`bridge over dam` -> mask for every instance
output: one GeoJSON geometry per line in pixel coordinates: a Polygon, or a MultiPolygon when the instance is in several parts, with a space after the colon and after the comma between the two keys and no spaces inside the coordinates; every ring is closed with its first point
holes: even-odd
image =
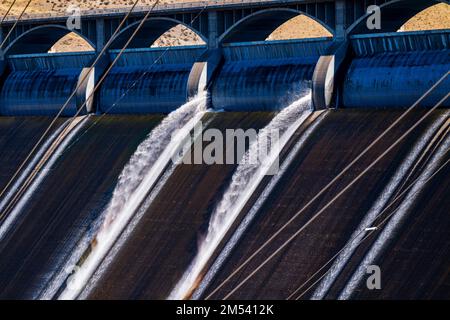
{"type": "MultiPolygon", "coordinates": [[[[115,30],[128,11],[120,9],[82,11],[80,29],[68,29],[66,15],[28,15],[18,22],[7,18],[0,27],[0,39],[6,39],[0,62],[0,282],[0,298],[29,299],[103,299],[230,298],[248,299],[449,298],[449,175],[450,143],[449,78],[442,77],[450,71],[450,30],[399,32],[400,26],[429,6],[450,1],[418,0],[349,0],[223,1],[219,0],[157,6],[139,30],[139,25],[150,7],[137,7],[117,34],[115,30]],[[277,174],[268,174],[267,165],[247,166],[239,161],[195,164],[171,161],[189,136],[193,138],[180,152],[183,159],[195,153],[197,142],[209,128],[224,135],[227,130],[256,129],[262,137],[272,130],[280,132],[277,174]],[[268,41],[268,36],[284,23],[303,13],[330,31],[330,37],[268,41]],[[151,47],[167,30],[182,24],[204,40],[200,46],[151,47]],[[93,51],[49,53],[51,46],[73,31],[93,47],[93,51]],[[379,265],[386,279],[382,291],[365,288],[365,266],[379,265]],[[368,29],[368,6],[380,6],[380,29],[368,29]],[[273,259],[265,260],[287,241],[286,245],[273,259]],[[282,231],[267,245],[263,245],[282,227],[282,231]],[[260,253],[247,263],[246,259],[255,252],[260,253]],[[202,122],[201,134],[194,130],[202,122]],[[290,239],[300,229],[302,233],[290,239]]],[[[258,151],[251,142],[244,143],[248,158],[258,151]]],[[[217,150],[230,153],[225,144],[217,150]]]]}
{"type": "MultiPolygon", "coordinates": [[[[224,42],[265,40],[270,33],[283,23],[300,13],[309,16],[320,23],[339,39],[349,34],[373,32],[395,32],[409,19],[431,5],[440,2],[449,3],[446,0],[296,0],[215,0],[159,5],[153,10],[149,21],[129,47],[147,47],[169,28],[182,23],[192,29],[213,48],[224,42]],[[366,28],[367,8],[371,5],[379,5],[383,10],[381,30],[370,31],[366,28]]],[[[71,31],[67,27],[68,16],[64,14],[38,15],[29,14],[19,22],[7,40],[4,51],[14,53],[26,53],[47,52],[53,43],[63,35],[71,31]]],[[[81,20],[80,28],[75,31],[87,40],[96,50],[100,50],[113,35],[115,29],[126,14],[129,9],[98,9],[80,12],[81,20]]],[[[124,40],[147,12],[150,7],[137,7],[114,43],[110,48],[120,48],[124,40]]],[[[10,31],[15,22],[13,18],[6,18],[1,28],[2,38],[10,31]]]]}

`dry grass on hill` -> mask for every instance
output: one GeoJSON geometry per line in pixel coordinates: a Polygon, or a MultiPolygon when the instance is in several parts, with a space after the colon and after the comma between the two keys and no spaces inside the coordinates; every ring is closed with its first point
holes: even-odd
{"type": "MultiPolygon", "coordinates": [[[[65,12],[69,5],[74,5],[78,6],[82,9],[99,8],[117,8],[130,6],[134,0],[99,0],[95,1],[89,0],[34,0],[27,11],[29,13],[65,12]]],[[[306,16],[300,15],[284,24],[276,30],[268,39],[272,40],[330,36],[329,32],[320,25],[306,16]]],[[[406,23],[403,28],[404,31],[441,29],[450,29],[450,5],[444,4],[438,4],[425,10],[406,23]]],[[[198,36],[187,28],[178,26],[165,33],[153,46],[165,46],[188,45],[197,44],[202,42],[198,36]]],[[[69,34],[63,38],[53,47],[52,51],[83,51],[91,49],[85,41],[73,34],[69,34]]],[[[16,5],[12,12],[17,15],[29,0],[17,0],[16,5]]],[[[0,13],[4,13],[12,2],[14,0],[3,0],[0,5],[0,13]]],[[[161,3],[194,2],[194,0],[161,0],[161,3]]],[[[155,0],[141,0],[142,4],[151,5],[155,0]]]]}

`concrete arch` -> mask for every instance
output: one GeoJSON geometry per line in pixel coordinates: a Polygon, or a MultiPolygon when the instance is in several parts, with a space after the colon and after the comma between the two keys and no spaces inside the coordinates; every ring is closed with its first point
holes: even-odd
{"type": "MultiPolygon", "coordinates": [[[[129,45],[128,48],[146,48],[151,46],[159,37],[172,28],[178,25],[182,25],[196,33],[206,44],[208,42],[207,38],[201,33],[190,25],[175,19],[163,17],[156,17],[148,19],[129,45]]],[[[110,47],[112,49],[119,49],[123,48],[125,44],[137,27],[141,22],[141,19],[129,25],[120,32],[114,39],[110,47]]]]}
{"type": "Polygon", "coordinates": [[[77,31],[68,29],[66,26],[60,25],[50,25],[45,25],[36,27],[28,30],[15,39],[5,48],[4,55],[20,54],[47,53],[56,42],[69,33],[73,32],[83,39],[95,50],[95,46],[92,41],[77,31]]]}
{"type": "Polygon", "coordinates": [[[258,41],[263,41],[282,24],[295,17],[302,14],[312,19],[317,22],[334,35],[335,33],[334,29],[316,17],[310,15],[305,12],[293,9],[285,8],[272,8],[267,10],[258,11],[240,20],[233,25],[224,33],[219,37],[219,43],[241,42],[258,41]]]}
{"type": "Polygon", "coordinates": [[[439,3],[445,3],[449,4],[450,0],[392,0],[379,5],[381,12],[381,30],[371,30],[366,27],[366,20],[371,15],[366,14],[355,21],[351,26],[347,28],[347,35],[360,34],[390,32],[395,32],[400,29],[400,27],[417,14],[429,7],[439,3]]]}

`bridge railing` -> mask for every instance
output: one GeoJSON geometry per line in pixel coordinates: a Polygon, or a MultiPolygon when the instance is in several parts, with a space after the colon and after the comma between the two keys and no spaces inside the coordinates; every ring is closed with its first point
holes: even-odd
{"type": "MultiPolygon", "coordinates": [[[[244,5],[250,5],[254,6],[261,5],[265,5],[272,2],[275,3],[280,3],[299,2],[299,0],[214,0],[202,1],[198,1],[160,4],[154,8],[155,13],[160,12],[168,11],[201,9],[205,7],[222,7],[244,5]]],[[[112,14],[122,14],[128,12],[130,7],[119,7],[117,8],[108,8],[100,9],[102,8],[81,10],[81,16],[109,15],[112,14]]],[[[51,12],[46,14],[34,13],[26,13],[23,15],[22,20],[34,20],[54,18],[66,18],[70,15],[66,12],[51,12]]],[[[147,5],[145,6],[137,6],[134,11],[136,13],[148,11],[151,5],[147,5]]],[[[8,22],[12,22],[16,20],[17,16],[10,16],[3,21],[8,22]]]]}

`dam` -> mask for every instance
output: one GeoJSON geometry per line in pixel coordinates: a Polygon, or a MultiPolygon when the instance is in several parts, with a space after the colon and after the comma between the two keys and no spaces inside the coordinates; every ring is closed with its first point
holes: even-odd
{"type": "Polygon", "coordinates": [[[56,42],[71,31],[65,25],[66,16],[29,16],[14,27],[14,20],[7,20],[0,26],[2,37],[9,35],[2,50],[0,88],[0,299],[243,299],[449,299],[450,209],[450,98],[450,30],[397,32],[414,15],[441,1],[421,0],[352,1],[348,0],[298,1],[248,1],[157,6],[147,18],[148,7],[138,8],[118,33],[114,33],[127,11],[87,12],[77,33],[92,45],[93,51],[54,53],[47,52],[56,42]],[[303,13],[331,33],[328,37],[267,41],[268,36],[283,23],[303,13]],[[209,147],[200,136],[225,136],[230,132],[257,131],[257,137],[245,139],[241,156],[236,145],[221,144],[214,152],[235,155],[235,161],[212,165],[196,157],[209,147]],[[178,24],[190,28],[205,44],[168,47],[151,46],[160,36],[178,24]],[[383,289],[370,291],[366,286],[366,268],[376,264],[382,271],[383,289]],[[277,143],[261,162],[245,162],[260,152],[259,139],[275,140],[269,133],[277,131],[277,143]],[[366,7],[376,3],[382,11],[381,30],[368,29],[366,7]]]}

